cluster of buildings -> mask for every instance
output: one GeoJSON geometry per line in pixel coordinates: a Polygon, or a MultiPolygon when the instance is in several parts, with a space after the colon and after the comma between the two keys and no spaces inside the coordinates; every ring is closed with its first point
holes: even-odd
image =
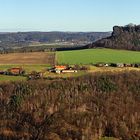
{"type": "Polygon", "coordinates": [[[140,63],[129,64],[123,63],[97,63],[99,64],[95,64],[95,66],[100,67],[120,67],[118,68],[127,67],[131,67],[140,68],[140,63]]]}
{"type": "MultiPolygon", "coordinates": [[[[36,79],[39,79],[43,78],[45,73],[47,70],[41,72],[33,71],[30,73],[25,73],[25,70],[21,67],[14,67],[9,69],[8,69],[5,71],[0,71],[0,74],[5,75],[10,75],[17,76],[22,75],[20,76],[25,76],[29,79],[34,79],[32,80],[36,79]]],[[[61,65],[59,66],[55,66],[48,70],[50,72],[59,73],[57,74],[64,73],[77,73],[77,69],[76,71],[74,68],[66,66],[61,65]]]]}
{"type": "MultiPolygon", "coordinates": [[[[44,78],[44,74],[46,71],[45,69],[45,72],[38,72],[34,71],[28,74],[25,74],[25,70],[23,68],[19,67],[15,68],[11,68],[5,71],[0,71],[0,74],[7,75],[16,75],[27,76],[29,80],[30,79],[37,79],[44,78]]],[[[57,73],[57,74],[64,73],[75,73],[79,72],[76,70],[82,70],[84,69],[79,69],[75,67],[72,67],[64,65],[57,65],[47,70],[50,72],[57,73]]],[[[140,63],[131,64],[117,63],[99,63],[94,65],[97,67],[119,67],[117,68],[129,67],[140,68],[140,63]]]]}

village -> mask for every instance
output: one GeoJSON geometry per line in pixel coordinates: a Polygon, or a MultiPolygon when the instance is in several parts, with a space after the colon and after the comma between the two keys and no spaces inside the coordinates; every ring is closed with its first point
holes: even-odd
{"type": "Polygon", "coordinates": [[[64,65],[57,66],[57,65],[55,66],[50,68],[46,68],[46,69],[39,72],[37,71],[33,71],[29,73],[25,71],[27,70],[24,69],[24,67],[13,67],[4,71],[2,70],[0,71],[0,75],[4,75],[19,76],[23,76],[27,77],[28,80],[30,80],[43,79],[44,77],[44,73],[46,72],[59,74],[64,73],[77,73],[77,69],[76,71],[73,67],[63,66],[64,65]]]}
{"type": "MultiPolygon", "coordinates": [[[[46,71],[48,73],[48,77],[51,73],[58,75],[62,75],[72,73],[70,74],[75,73],[80,73],[81,71],[85,71],[85,72],[89,70],[89,66],[87,65],[71,65],[73,66],[65,65],[56,65],[54,66],[53,66],[49,68],[47,68],[41,71],[36,71],[34,70],[30,72],[28,72],[23,68],[25,67],[12,67],[6,70],[0,70],[0,75],[4,75],[7,76],[5,75],[16,76],[23,76],[27,78],[27,80],[32,80],[43,79],[47,78],[45,76],[46,71]]],[[[120,69],[127,68],[140,68],[140,64],[138,63],[132,64],[116,63],[99,63],[92,65],[96,68],[116,68],[117,71],[117,68],[122,68],[120,69]]],[[[94,71],[95,70],[91,71],[94,72],[94,71]]]]}

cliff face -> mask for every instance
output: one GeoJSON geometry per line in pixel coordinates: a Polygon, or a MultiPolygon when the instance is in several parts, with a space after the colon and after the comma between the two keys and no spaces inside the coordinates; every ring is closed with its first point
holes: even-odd
{"type": "Polygon", "coordinates": [[[96,47],[103,47],[107,48],[120,49],[135,50],[140,51],[140,25],[138,26],[134,26],[134,25],[132,26],[128,25],[124,27],[120,26],[114,26],[113,29],[112,35],[110,37],[102,39],[96,42],[91,45],[89,45],[89,48],[96,47]]]}

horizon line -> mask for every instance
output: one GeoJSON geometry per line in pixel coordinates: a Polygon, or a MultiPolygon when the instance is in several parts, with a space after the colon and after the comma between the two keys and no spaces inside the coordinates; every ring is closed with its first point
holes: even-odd
{"type": "Polygon", "coordinates": [[[0,29],[0,33],[18,33],[22,32],[20,33],[24,32],[22,33],[31,32],[45,32],[43,33],[47,32],[45,33],[50,32],[59,32],[72,33],[86,33],[99,32],[99,33],[102,32],[113,32],[111,31],[70,31],[56,30],[52,31],[54,30],[45,31],[47,30],[42,31],[44,30],[24,30],[12,31],[8,30],[10,31],[1,31],[0,29]]]}

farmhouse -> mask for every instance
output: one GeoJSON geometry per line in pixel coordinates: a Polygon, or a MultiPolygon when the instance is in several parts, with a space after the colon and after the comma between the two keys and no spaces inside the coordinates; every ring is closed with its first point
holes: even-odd
{"type": "Polygon", "coordinates": [[[12,68],[7,70],[7,74],[17,75],[24,74],[26,72],[21,68],[12,68]]]}
{"type": "Polygon", "coordinates": [[[67,68],[67,67],[62,65],[60,66],[56,66],[54,67],[54,71],[59,74],[63,71],[62,70],[68,69],[67,68]]]}
{"type": "Polygon", "coordinates": [[[50,69],[49,71],[52,72],[59,73],[57,74],[64,73],[73,73],[77,72],[77,70],[73,70],[73,68],[71,67],[69,67],[61,65],[62,66],[56,66],[50,69]]]}
{"type": "Polygon", "coordinates": [[[62,65],[60,66],[55,66],[55,69],[58,70],[62,70],[67,69],[67,67],[62,65]]]}

